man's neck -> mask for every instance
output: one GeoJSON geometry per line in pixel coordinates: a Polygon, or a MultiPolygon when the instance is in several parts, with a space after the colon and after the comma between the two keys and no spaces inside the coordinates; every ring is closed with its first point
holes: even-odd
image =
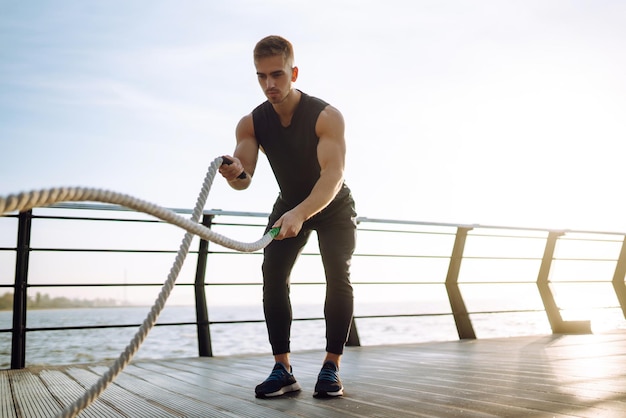
{"type": "Polygon", "coordinates": [[[291,89],[287,97],[281,103],[273,104],[274,109],[280,118],[282,125],[286,127],[290,125],[292,117],[299,102],[301,98],[301,92],[296,89],[291,89]]]}

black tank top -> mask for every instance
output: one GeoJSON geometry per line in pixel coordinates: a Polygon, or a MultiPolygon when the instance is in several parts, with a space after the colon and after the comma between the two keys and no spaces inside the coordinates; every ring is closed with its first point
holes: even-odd
{"type": "Polygon", "coordinates": [[[278,116],[269,100],[255,108],[252,112],[255,136],[259,145],[263,147],[280,189],[280,197],[290,207],[294,207],[304,200],[310,193],[320,176],[320,168],[317,156],[317,147],[319,139],[315,131],[316,123],[320,113],[329,104],[324,101],[301,92],[301,99],[296,108],[289,126],[283,127],[278,116]]]}

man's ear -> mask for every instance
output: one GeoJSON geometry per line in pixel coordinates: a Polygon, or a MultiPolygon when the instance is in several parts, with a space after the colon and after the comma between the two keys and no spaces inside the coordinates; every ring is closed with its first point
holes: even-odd
{"type": "Polygon", "coordinates": [[[297,80],[298,74],[298,67],[296,66],[295,65],[292,69],[292,76],[291,81],[294,82],[297,80]]]}

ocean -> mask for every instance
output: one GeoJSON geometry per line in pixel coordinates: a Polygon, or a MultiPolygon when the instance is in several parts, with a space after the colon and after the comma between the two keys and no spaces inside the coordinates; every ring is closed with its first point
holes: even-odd
{"type": "MultiPolygon", "coordinates": [[[[121,354],[138,330],[138,326],[126,328],[27,332],[26,366],[55,365],[114,360],[121,354]]],[[[398,344],[459,339],[451,315],[385,318],[359,318],[357,316],[416,313],[417,305],[397,303],[392,306],[388,304],[371,304],[355,307],[356,323],[361,345],[398,344]]],[[[133,307],[43,310],[28,310],[28,328],[119,324],[140,324],[149,312],[149,306],[133,307]]],[[[260,353],[271,353],[263,322],[238,324],[212,324],[210,329],[213,354],[219,356],[260,353]]],[[[157,326],[153,328],[133,359],[158,359],[176,357],[193,357],[198,355],[196,328],[192,325],[176,326],[157,326]]],[[[544,312],[471,315],[478,338],[547,334],[551,332],[544,312]]],[[[292,329],[292,351],[325,348],[324,322],[320,320],[295,320],[292,329]]],[[[214,321],[262,320],[262,309],[260,305],[210,307],[209,318],[214,321]]],[[[157,323],[189,322],[194,320],[195,310],[193,306],[166,306],[157,323]]],[[[604,310],[597,321],[603,329],[626,328],[621,311],[615,310],[604,310]]],[[[294,305],[294,318],[322,318],[322,305],[294,305]]],[[[0,368],[8,368],[10,364],[11,333],[0,333],[0,368]]],[[[2,311],[0,315],[0,329],[11,328],[11,311],[2,311]]]]}

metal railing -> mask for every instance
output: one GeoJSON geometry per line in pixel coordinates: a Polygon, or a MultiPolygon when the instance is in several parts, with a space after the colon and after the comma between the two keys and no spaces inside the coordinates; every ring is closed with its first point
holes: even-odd
{"type": "MultiPolygon", "coordinates": [[[[353,284],[355,289],[366,289],[377,298],[384,298],[383,293],[372,289],[392,289],[389,294],[409,298],[416,293],[423,299],[445,290],[447,309],[425,312],[355,314],[347,345],[361,345],[358,326],[372,319],[424,318],[447,317],[453,320],[459,340],[478,338],[473,319],[482,316],[544,312],[553,333],[591,333],[591,322],[587,319],[566,319],[555,291],[567,285],[579,288],[578,295],[588,296],[590,289],[610,287],[614,301],[592,308],[619,310],[626,319],[626,237],[625,233],[451,224],[363,218],[358,219],[358,244],[353,263],[353,284]],[[533,294],[540,297],[541,306],[521,307],[527,296],[533,294]],[[488,309],[478,303],[487,297],[500,306],[488,309]],[[524,298],[518,290],[504,291],[504,286],[515,289],[525,289],[524,298]]],[[[0,245],[0,256],[14,253],[15,275],[12,283],[0,278],[0,290],[13,291],[12,327],[0,330],[11,335],[11,369],[25,368],[27,334],[32,332],[69,331],[80,329],[132,327],[136,324],[115,324],[62,327],[27,327],[29,291],[40,288],[117,288],[161,286],[155,281],[110,282],[29,280],[33,254],[142,254],[173,254],[176,250],[159,248],[108,248],[93,244],[77,247],[64,244],[34,245],[32,237],[35,232],[42,243],[48,235],[58,236],[72,228],[57,225],[76,223],[97,224],[125,223],[145,225],[150,228],[162,222],[132,213],[114,205],[88,204],[60,204],[50,208],[35,210],[0,218],[6,224],[16,224],[15,245],[0,245]],[[54,228],[46,228],[46,222],[55,224],[54,228]]],[[[215,286],[261,286],[260,271],[252,280],[238,276],[235,268],[227,280],[206,280],[212,260],[218,257],[259,257],[260,253],[242,254],[230,250],[212,249],[207,241],[199,240],[193,280],[184,280],[175,286],[193,288],[196,321],[163,323],[158,326],[193,325],[197,329],[198,356],[212,356],[211,325],[261,321],[210,321],[206,289],[215,286]]],[[[246,231],[248,237],[262,233],[267,213],[204,211],[202,222],[206,227],[234,232],[246,231]]],[[[323,285],[323,281],[298,276],[295,271],[291,286],[323,285]]],[[[316,256],[318,252],[307,245],[302,257],[316,256]]],[[[190,210],[174,210],[188,215],[190,210]]],[[[311,317],[296,320],[322,320],[311,317]]]]}

